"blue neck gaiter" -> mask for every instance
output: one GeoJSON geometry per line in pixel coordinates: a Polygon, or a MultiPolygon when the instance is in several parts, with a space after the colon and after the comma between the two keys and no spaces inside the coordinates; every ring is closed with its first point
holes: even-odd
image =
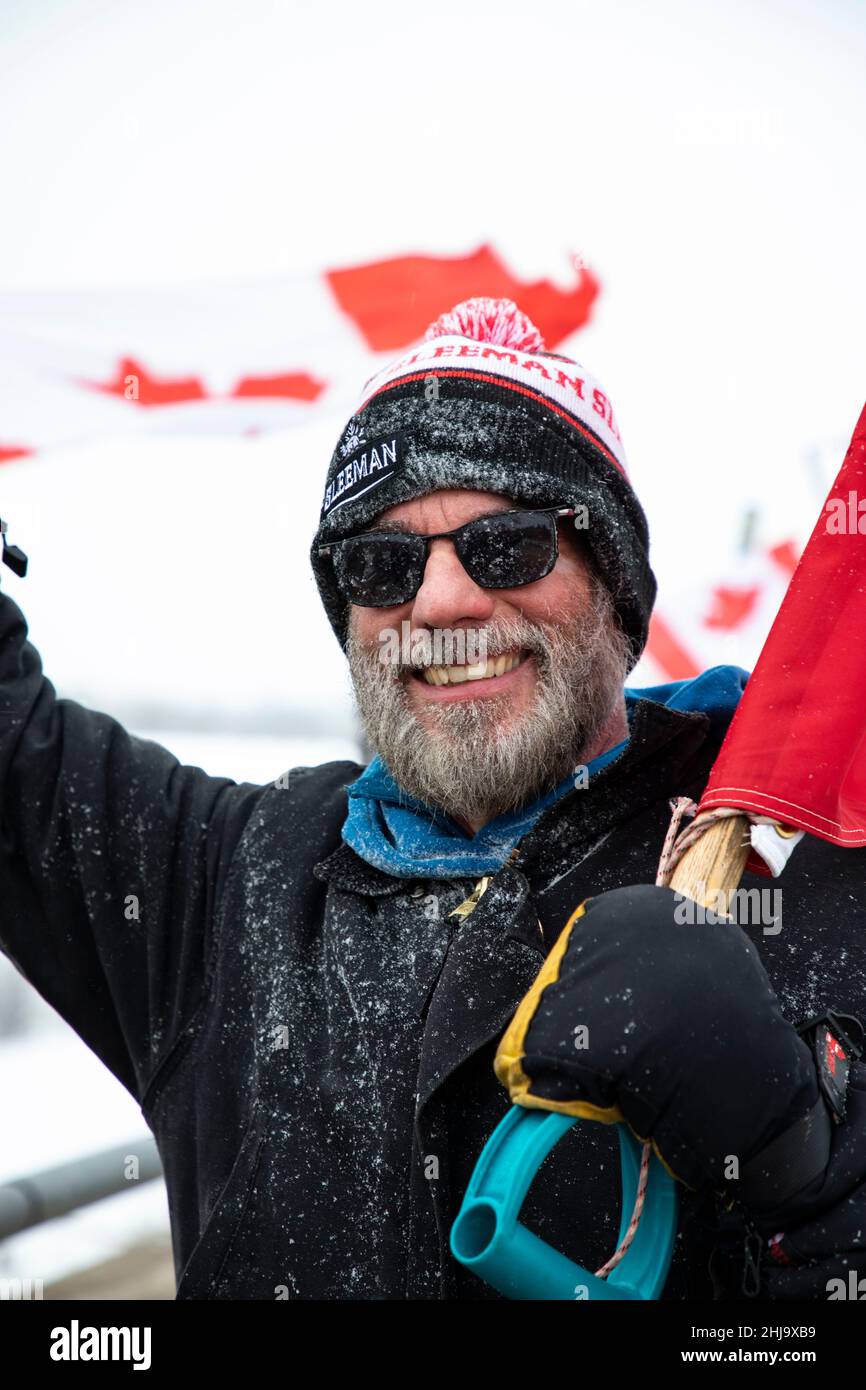
{"type": "MultiPolygon", "coordinates": [[[[357,780],[348,787],[348,812],[341,836],[363,860],[386,873],[405,878],[460,878],[495,873],[548,807],[575,788],[577,768],[548,793],[528,805],[496,817],[472,836],[444,813],[412,797],[397,784],[380,758],[376,756],[357,780]]],[[[676,709],[708,713],[713,722],[726,726],[745,686],[749,674],[734,666],[714,667],[694,679],[638,690],[625,688],[626,713],[630,725],[635,705],[641,699],[649,699],[676,709]]],[[[588,779],[621,754],[628,744],[628,738],[585,765],[588,779]]]]}

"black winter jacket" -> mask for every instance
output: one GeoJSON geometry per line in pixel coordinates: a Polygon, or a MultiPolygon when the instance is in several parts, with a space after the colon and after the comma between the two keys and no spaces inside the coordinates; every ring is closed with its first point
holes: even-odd
{"type": "MultiPolygon", "coordinates": [[[[363,770],[351,761],[298,769],[268,785],[238,784],[180,764],[165,748],[129,735],[114,719],[55,696],[15,602],[0,594],[0,946],[135,1097],[157,1141],[166,1176],[179,1299],[422,1299],[499,1297],[452,1260],[447,1238],[478,1153],[509,1104],[491,1069],[497,1041],[573,908],[589,895],[654,878],[673,795],[699,795],[723,734],[706,715],[676,712],[647,699],[636,704],[627,749],[599,773],[546,811],[464,921],[448,915],[474,888],[473,880],[403,881],[366,865],[341,839],[349,785],[363,770]]],[[[784,925],[778,936],[749,931],[791,1022],[831,1009],[866,1013],[866,850],[843,851],[807,836],[784,873],[784,925]]],[[[615,1248],[621,1194],[615,1127],[580,1121],[557,1147],[530,1190],[522,1220],[571,1257],[595,1270],[615,1248]]],[[[861,1128],[837,1127],[827,1211],[787,1235],[776,1260],[765,1250],[759,1298],[827,1297],[827,1280],[866,1270],[866,1067],[855,1078],[861,1128]]],[[[743,1231],[686,1191],[665,1299],[740,1297],[743,1231]]],[[[743,887],[768,884],[747,875],[743,887]]]]}

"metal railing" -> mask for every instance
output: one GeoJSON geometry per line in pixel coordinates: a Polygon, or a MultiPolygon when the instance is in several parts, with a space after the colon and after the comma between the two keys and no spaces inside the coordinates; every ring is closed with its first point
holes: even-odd
{"type": "Polygon", "coordinates": [[[69,1214],[80,1208],[162,1176],[162,1167],[155,1141],[149,1135],[39,1172],[0,1183],[0,1241],[40,1224],[69,1214]],[[137,1171],[134,1179],[127,1176],[130,1158],[136,1159],[137,1171]]]}

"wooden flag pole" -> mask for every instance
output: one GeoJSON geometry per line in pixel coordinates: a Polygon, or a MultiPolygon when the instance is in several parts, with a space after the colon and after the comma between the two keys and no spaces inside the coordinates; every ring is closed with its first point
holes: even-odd
{"type": "Polygon", "coordinates": [[[750,823],[746,816],[737,815],[723,818],[713,823],[685,853],[671,875],[669,887],[708,908],[717,905],[719,893],[729,893],[736,890],[744,871],[751,847],[749,835],[750,823]]]}

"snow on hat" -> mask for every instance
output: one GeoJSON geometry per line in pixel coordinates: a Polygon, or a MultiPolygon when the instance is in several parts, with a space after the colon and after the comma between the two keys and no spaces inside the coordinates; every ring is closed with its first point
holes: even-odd
{"type": "Polygon", "coordinates": [[[344,651],[348,633],[348,606],[336,587],[330,555],[319,556],[318,546],[367,530],[376,516],[399,503],[442,489],[475,489],[502,494],[521,504],[586,506],[589,524],[580,532],[631,642],[634,665],[645,645],[657,584],[649,564],[647,519],[626,475],[625,455],[610,400],[598,381],[577,361],[546,350],[540,332],[510,299],[475,298],[463,302],[431,324],[421,344],[381,369],[367,382],[329,464],[319,525],[311,549],[311,564],[327,615],[344,651]]]}

